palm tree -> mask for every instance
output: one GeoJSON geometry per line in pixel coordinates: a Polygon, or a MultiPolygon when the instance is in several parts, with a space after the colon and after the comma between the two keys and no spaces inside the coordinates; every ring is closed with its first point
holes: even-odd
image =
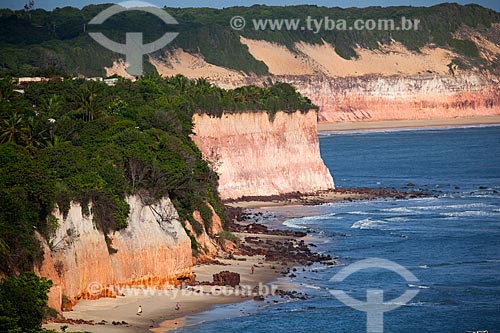
{"type": "Polygon", "coordinates": [[[46,142],[47,149],[48,148],[55,148],[60,147],[63,143],[68,142],[61,137],[57,135],[54,135],[51,139],[51,140],[46,142]]]}
{"type": "Polygon", "coordinates": [[[190,80],[185,77],[185,76],[178,74],[173,79],[175,85],[178,91],[182,93],[188,90],[191,86],[192,85],[190,80]]]}
{"type": "Polygon", "coordinates": [[[11,77],[6,77],[2,79],[0,79],[0,102],[8,102],[13,95],[13,91],[14,87],[10,78],[11,77]]]}
{"type": "Polygon", "coordinates": [[[83,113],[83,119],[87,121],[94,120],[95,115],[96,115],[99,108],[97,98],[97,94],[102,87],[96,82],[91,82],[79,90],[76,96],[76,98],[80,105],[80,107],[83,113]]]}
{"type": "Polygon", "coordinates": [[[22,130],[25,135],[25,143],[28,148],[35,148],[41,146],[46,139],[45,132],[46,134],[47,129],[40,126],[41,125],[35,121],[37,120],[33,117],[29,117],[27,120],[26,125],[22,130]]]}
{"type": "Polygon", "coordinates": [[[9,252],[9,247],[7,243],[2,239],[0,239],[0,257],[4,258],[4,259],[8,256],[9,252]]]}
{"type": "Polygon", "coordinates": [[[202,77],[196,80],[196,88],[199,89],[200,92],[207,92],[211,90],[213,85],[204,77],[202,77]]]}
{"type": "Polygon", "coordinates": [[[42,102],[42,109],[47,116],[56,117],[58,116],[63,104],[62,101],[61,97],[58,95],[52,94],[48,99],[44,99],[42,102]]]}
{"type": "Polygon", "coordinates": [[[0,142],[11,142],[20,143],[22,138],[23,130],[23,120],[22,116],[18,115],[17,113],[13,113],[9,118],[3,121],[3,126],[1,127],[0,142]]]}

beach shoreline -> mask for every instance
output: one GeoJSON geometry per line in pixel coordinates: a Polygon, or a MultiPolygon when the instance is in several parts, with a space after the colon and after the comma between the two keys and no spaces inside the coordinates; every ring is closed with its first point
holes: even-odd
{"type": "Polygon", "coordinates": [[[44,329],[61,331],[63,326],[67,325],[66,332],[84,332],[101,333],[122,332],[126,333],[151,332],[159,333],[169,331],[184,326],[188,316],[208,311],[218,306],[238,303],[253,300],[256,295],[267,294],[261,290],[274,290],[280,287],[276,280],[284,275],[289,267],[301,264],[291,260],[287,262],[280,257],[266,261],[266,254],[254,254],[261,252],[257,247],[251,249],[250,244],[269,244],[269,242],[287,242],[292,240],[298,244],[299,237],[288,234],[244,233],[236,233],[242,240],[247,253],[231,254],[223,253],[212,262],[196,265],[192,268],[198,283],[184,285],[183,288],[175,288],[164,290],[142,289],[137,287],[124,290],[124,296],[118,296],[114,298],[103,298],[96,300],[82,300],[75,305],[72,311],[64,312],[65,320],[57,320],[43,324],[44,329]],[[210,285],[213,275],[224,271],[228,271],[240,274],[240,283],[238,288],[210,285]],[[142,309],[142,314],[136,315],[139,305],[142,309]],[[253,239],[246,244],[244,239],[253,239]],[[179,310],[175,309],[179,303],[179,310]]]}
{"type": "Polygon", "coordinates": [[[425,119],[413,120],[398,120],[376,121],[345,122],[325,123],[318,123],[318,133],[334,132],[374,130],[380,130],[415,129],[456,127],[467,126],[496,125],[500,125],[500,116],[477,116],[479,117],[456,118],[425,119]]]}
{"type": "MultiPolygon", "coordinates": [[[[231,295],[231,291],[224,291],[220,288],[213,286],[205,286],[201,289],[187,286],[181,289],[156,290],[136,288],[132,288],[126,291],[124,296],[119,296],[115,298],[103,298],[96,300],[82,300],[75,305],[72,311],[62,313],[64,317],[75,324],[60,322],[50,322],[42,326],[46,329],[60,330],[61,326],[68,325],[66,332],[82,331],[96,333],[121,332],[127,333],[138,332],[163,332],[183,326],[185,322],[184,317],[209,310],[215,306],[240,302],[252,299],[246,296],[231,295]],[[143,312],[140,316],[136,314],[139,304],[143,312]],[[216,295],[209,294],[217,289],[221,293],[216,295]],[[180,309],[176,310],[176,303],[180,304],[180,309]],[[203,290],[199,294],[196,290],[203,290]],[[112,322],[120,323],[116,325],[112,322]]],[[[241,274],[241,284],[253,286],[261,284],[266,285],[273,281],[281,275],[270,269],[271,264],[259,265],[263,260],[262,256],[238,256],[235,260],[217,258],[224,265],[210,264],[204,264],[193,267],[193,271],[200,281],[211,280],[211,275],[226,270],[241,274]],[[251,265],[261,266],[251,275],[251,265]]]]}

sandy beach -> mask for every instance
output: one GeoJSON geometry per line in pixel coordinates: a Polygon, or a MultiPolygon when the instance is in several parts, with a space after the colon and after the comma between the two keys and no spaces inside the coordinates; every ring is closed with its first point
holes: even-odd
{"type": "MultiPolygon", "coordinates": [[[[71,324],[54,322],[43,324],[43,328],[61,331],[61,326],[68,325],[66,332],[90,332],[97,333],[120,332],[130,333],[135,332],[154,332],[159,333],[174,329],[184,325],[186,316],[208,310],[218,305],[234,303],[252,299],[248,291],[260,285],[268,285],[282,275],[283,265],[278,262],[265,261],[264,255],[235,255],[233,259],[216,258],[222,264],[205,264],[193,266],[193,271],[196,276],[196,281],[212,281],[212,275],[224,271],[240,273],[240,288],[224,287],[206,285],[192,286],[167,290],[123,289],[124,295],[116,298],[102,298],[98,300],[81,300],[71,311],[62,313],[67,320],[85,320],[85,324],[71,324]],[[140,316],[136,314],[140,304],[143,312],[140,316]],[[180,309],[176,310],[176,303],[180,303],[180,309]],[[117,321],[120,325],[114,325],[117,321]]],[[[244,236],[257,237],[265,242],[267,239],[284,240],[291,238],[285,236],[246,234],[244,236]]]]}
{"type": "Polygon", "coordinates": [[[423,120],[401,120],[379,121],[353,122],[323,123],[318,123],[318,132],[352,131],[355,130],[372,130],[395,129],[418,128],[437,128],[462,126],[485,125],[500,124],[500,116],[479,116],[481,117],[458,118],[429,119],[423,120]]]}

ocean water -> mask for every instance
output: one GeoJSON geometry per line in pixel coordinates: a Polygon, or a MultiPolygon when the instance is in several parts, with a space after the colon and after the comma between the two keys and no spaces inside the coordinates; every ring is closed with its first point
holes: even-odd
{"type": "MultiPolygon", "coordinates": [[[[380,289],[384,291],[384,301],[388,302],[409,290],[418,290],[419,294],[407,304],[384,314],[384,332],[465,332],[477,330],[500,331],[500,127],[482,127],[428,130],[335,133],[320,137],[323,159],[331,171],[338,187],[393,187],[404,190],[409,183],[433,193],[430,197],[405,200],[381,199],[366,201],[334,203],[311,207],[286,207],[273,209],[275,214],[286,219],[283,227],[308,230],[319,251],[338,257],[339,266],[331,267],[315,265],[297,273],[297,277],[291,280],[293,286],[308,294],[310,299],[276,304],[249,302],[217,308],[188,318],[188,324],[178,332],[366,332],[366,314],[344,305],[329,292],[333,289],[343,290],[352,297],[366,302],[366,289],[380,289]],[[393,261],[405,267],[417,277],[418,281],[410,283],[394,272],[380,269],[366,269],[351,275],[341,283],[329,281],[338,272],[353,263],[366,258],[380,258],[393,261]]],[[[268,223],[276,227],[276,219],[270,219],[268,223]]]]}

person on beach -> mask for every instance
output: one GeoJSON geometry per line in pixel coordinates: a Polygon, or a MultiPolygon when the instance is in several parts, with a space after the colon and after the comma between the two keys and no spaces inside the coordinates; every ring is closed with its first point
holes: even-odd
{"type": "Polygon", "coordinates": [[[180,306],[181,306],[179,302],[177,302],[175,308],[176,311],[179,311],[180,310],[180,306]]]}
{"type": "Polygon", "coordinates": [[[251,273],[253,276],[254,272],[255,269],[253,264],[251,267],[251,273]]]}
{"type": "Polygon", "coordinates": [[[136,314],[140,316],[142,313],[142,307],[140,304],[139,306],[136,314]]]}

